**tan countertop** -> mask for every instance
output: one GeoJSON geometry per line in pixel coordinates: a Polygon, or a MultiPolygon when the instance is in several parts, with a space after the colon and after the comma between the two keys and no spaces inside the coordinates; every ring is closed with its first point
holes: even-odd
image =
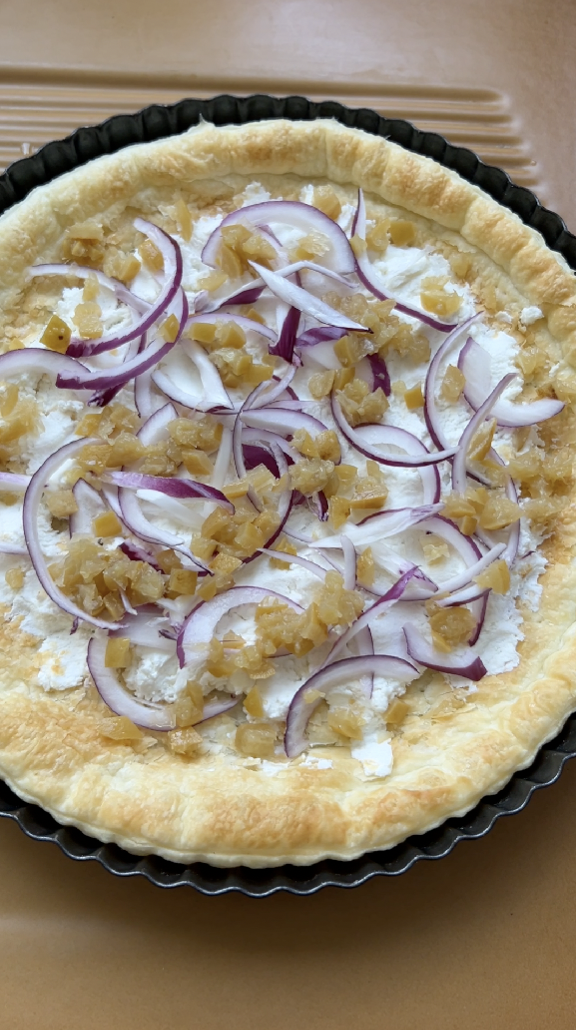
{"type": "MultiPolygon", "coordinates": [[[[307,899],[281,895],[260,902],[234,895],[207,899],[187,889],[160,891],[142,880],[117,880],[94,863],[72,863],[54,846],[28,840],[13,823],[0,819],[0,952],[2,959],[0,1030],[66,1030],[70,1027],[153,1030],[309,1030],[540,1030],[572,1023],[576,1000],[573,971],[576,936],[576,767],[573,763],[555,786],[537,793],[524,813],[501,820],[485,840],[460,844],[448,859],[421,863],[401,878],[381,878],[353,891],[329,889],[307,899]]],[[[414,0],[286,0],[275,5],[259,0],[240,5],[228,0],[141,0],[138,5],[119,0],[87,4],[72,0],[24,0],[4,6],[0,51],[0,162],[6,163],[39,144],[119,111],[131,111],[153,101],[170,102],[187,95],[261,91],[336,98],[353,106],[368,106],[440,132],[506,168],[576,228],[576,204],[572,182],[575,138],[576,78],[573,73],[576,14],[572,0],[483,0],[444,0],[433,5],[414,0]]]]}

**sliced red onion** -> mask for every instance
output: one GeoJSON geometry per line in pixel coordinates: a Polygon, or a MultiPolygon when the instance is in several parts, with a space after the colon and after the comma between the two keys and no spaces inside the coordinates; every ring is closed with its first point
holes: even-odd
{"type": "Polygon", "coordinates": [[[469,647],[461,648],[454,652],[447,654],[439,651],[430,644],[415,626],[408,624],[403,627],[409,656],[421,665],[445,673],[461,676],[476,681],[481,679],[488,673],[482,660],[469,647]]]}
{"type": "Polygon", "coordinates": [[[467,566],[471,566],[482,557],[482,552],[473,538],[462,533],[454,522],[441,515],[431,515],[422,522],[420,528],[435,534],[455,549],[467,566]]]}
{"type": "Polygon", "coordinates": [[[310,718],[317,707],[322,697],[317,698],[310,703],[305,700],[310,691],[318,692],[323,695],[344,683],[359,679],[366,682],[365,677],[380,676],[407,683],[418,675],[417,669],[409,662],[403,659],[388,655],[365,655],[345,659],[320,670],[310,677],[296,693],[289,707],[284,742],[285,752],[289,758],[295,758],[307,748],[305,732],[310,718]]]}
{"type": "Polygon", "coordinates": [[[246,399],[243,405],[244,410],[264,407],[268,407],[281,397],[284,392],[286,392],[295,375],[297,369],[294,365],[290,365],[279,380],[270,380],[260,384],[252,392],[246,399]]]}
{"type": "Polygon", "coordinates": [[[329,516],[329,508],[328,501],[324,492],[323,491],[319,491],[314,494],[312,499],[314,504],[315,512],[317,519],[321,522],[327,521],[329,516]]]}
{"type": "Polygon", "coordinates": [[[233,513],[235,509],[233,504],[221,492],[210,485],[191,480],[172,477],[162,477],[142,474],[137,472],[111,471],[103,474],[102,479],[123,489],[142,490],[152,490],[179,499],[195,499],[202,498],[213,502],[233,513]]]}
{"type": "Polygon", "coordinates": [[[162,572],[162,570],[151,553],[138,544],[133,541],[125,540],[119,546],[119,550],[132,560],[144,562],[148,564],[158,572],[162,572]]]}
{"type": "Polygon", "coordinates": [[[288,362],[292,362],[294,357],[294,350],[301,314],[300,310],[295,307],[290,307],[284,320],[278,341],[274,346],[269,348],[269,353],[280,357],[288,362]]]}
{"type": "Polygon", "coordinates": [[[215,268],[222,238],[222,227],[234,224],[239,224],[249,227],[258,228],[263,225],[282,224],[301,230],[305,233],[318,232],[327,238],[330,250],[323,256],[327,265],[346,275],[354,271],[354,255],[344,232],[334,221],[318,209],[298,201],[268,201],[262,203],[245,206],[226,216],[210,236],[202,251],[202,262],[215,268]]]}
{"type": "Polygon", "coordinates": [[[99,270],[91,267],[60,263],[53,263],[33,266],[27,272],[28,278],[55,275],[72,276],[84,280],[88,278],[96,278],[100,286],[108,289],[114,293],[117,298],[138,313],[143,314],[149,311],[151,305],[137,296],[119,280],[109,277],[99,270]]]}
{"type": "Polygon", "coordinates": [[[232,432],[228,427],[224,427],[217,456],[214,464],[214,468],[212,476],[212,485],[218,489],[222,489],[226,482],[232,457],[232,432]]]}
{"type": "Polygon", "coordinates": [[[153,372],[151,378],[155,385],[169,398],[190,408],[202,411],[209,411],[217,407],[233,410],[234,405],[222,382],[219,372],[206,353],[197,342],[189,340],[182,340],[179,350],[184,350],[196,368],[202,384],[202,391],[201,395],[190,393],[186,388],[179,385],[165,372],[158,369],[153,372]]]}
{"type": "Polygon", "coordinates": [[[32,476],[18,474],[9,472],[0,472],[0,493],[9,492],[16,492],[25,491],[29,484],[32,476]]]}
{"type": "MultiPolygon", "coordinates": [[[[332,392],[331,402],[334,420],[349,443],[367,457],[371,457],[382,465],[388,465],[398,469],[424,469],[429,466],[439,465],[439,461],[445,461],[455,453],[456,447],[441,451],[431,452],[417,437],[396,425],[381,425],[377,423],[360,425],[354,430],[346,420],[339,402],[332,392]],[[378,444],[404,451],[404,454],[384,453],[376,448],[378,444]]],[[[425,504],[437,504],[440,499],[440,477],[436,469],[436,475],[422,477],[422,485],[425,490],[425,504]]]]}
{"type": "Polygon", "coordinates": [[[476,619],[476,627],[468,641],[468,645],[472,647],[476,644],[478,640],[484,625],[489,597],[489,591],[485,591],[482,596],[472,602],[470,606],[472,613],[476,619]]]}
{"type": "Polygon", "coordinates": [[[370,364],[372,375],[372,389],[374,390],[381,388],[387,398],[391,393],[391,382],[387,366],[383,358],[376,354],[372,354],[367,356],[370,364]]]}
{"type": "Polygon", "coordinates": [[[289,305],[325,324],[332,326],[346,328],[347,331],[352,331],[370,333],[369,329],[355,322],[308,291],[296,285],[277,273],[273,272],[254,262],[250,262],[258,274],[275,296],[289,305]]]}
{"type": "Polygon", "coordinates": [[[195,313],[202,314],[211,314],[217,312],[221,312],[222,307],[236,305],[247,305],[256,304],[265,288],[261,280],[257,279],[252,281],[248,284],[223,297],[214,296],[206,291],[202,291],[204,296],[198,295],[196,298],[195,309],[195,313]]]}
{"type": "Polygon", "coordinates": [[[240,695],[231,695],[225,698],[206,702],[204,705],[202,718],[195,725],[200,725],[217,716],[229,711],[237,705],[240,699],[240,695]]]}
{"type": "Polygon", "coordinates": [[[61,447],[46,459],[32,477],[25,494],[23,508],[23,523],[24,535],[29,554],[40,583],[52,601],[62,610],[73,616],[100,628],[108,629],[114,624],[87,614],[59,589],[50,575],[41,547],[37,521],[39,509],[45,487],[50,478],[63,464],[71,459],[87,445],[102,443],[101,439],[89,438],[73,441],[61,447]]]}
{"type": "Polygon", "coordinates": [[[324,342],[332,341],[336,341],[348,334],[345,328],[339,328],[328,326],[319,326],[307,330],[296,339],[296,346],[301,347],[312,347],[324,342]]]}
{"type": "Polygon", "coordinates": [[[262,409],[244,409],[239,416],[243,423],[253,428],[273,431],[280,435],[292,436],[299,429],[304,429],[314,435],[326,431],[328,427],[319,420],[303,412],[281,407],[274,407],[270,406],[262,409]]]}
{"type": "Polygon", "coordinates": [[[387,592],[376,601],[353,622],[337,640],[321,666],[323,668],[334,662],[348,644],[356,637],[358,633],[371,626],[378,619],[393,607],[404,595],[409,585],[417,574],[417,569],[414,567],[405,573],[391,586],[387,592]]]}
{"type": "MultiPolygon", "coordinates": [[[[484,402],[490,392],[491,382],[491,363],[489,353],[470,337],[459,355],[458,366],[465,378],[464,396],[471,407],[476,411],[484,402]]],[[[500,397],[492,406],[491,415],[496,419],[499,426],[514,428],[534,425],[547,420],[560,413],[566,405],[557,399],[545,398],[526,403],[516,403],[500,397]]]]}
{"type": "Polygon", "coordinates": [[[151,446],[166,438],[167,425],[178,417],[177,411],[171,403],[167,403],[153,413],[142,425],[137,434],[138,438],[145,447],[151,446]]]}
{"type": "Polygon", "coordinates": [[[446,449],[449,445],[441,426],[441,421],[436,404],[436,389],[438,373],[443,359],[454,345],[470,327],[482,317],[482,313],[477,313],[456,327],[445,339],[436,352],[429,365],[426,377],[424,394],[425,398],[424,409],[424,416],[427,428],[435,446],[441,449],[446,449]]]}
{"type": "Polygon", "coordinates": [[[192,315],[188,320],[185,329],[186,332],[193,324],[223,324],[232,323],[237,325],[246,332],[252,332],[274,343],[276,342],[277,334],[266,325],[250,318],[233,313],[215,312],[206,312],[192,315]]]}
{"type": "Polygon", "coordinates": [[[162,635],[161,629],[169,627],[169,620],[163,616],[153,618],[147,613],[140,613],[133,610],[132,618],[126,618],[122,628],[111,632],[110,637],[117,637],[128,638],[134,645],[152,648],[171,654],[175,654],[175,641],[162,635]]]}
{"type": "Polygon", "coordinates": [[[485,419],[490,413],[495,403],[506,388],[517,377],[513,372],[503,377],[469,422],[459,441],[452,465],[452,484],[455,492],[464,493],[466,489],[467,461],[468,448],[475,433],[485,419]]]}
{"type": "Polygon", "coordinates": [[[176,728],[175,705],[162,705],[141,701],[121,684],[114,669],[106,667],[105,660],[108,638],[104,636],[94,636],[88,643],[87,662],[89,670],[97,690],[108,707],[118,715],[126,717],[139,727],[157,731],[167,731],[176,728]]]}
{"type": "MultiPolygon", "coordinates": [[[[455,324],[446,324],[435,319],[423,311],[407,306],[399,301],[392,291],[387,287],[382,278],[373,266],[366,252],[355,256],[356,272],[360,280],[369,291],[380,300],[393,300],[396,308],[405,314],[418,320],[432,328],[442,332],[449,332],[455,328],[455,324]]],[[[363,191],[359,188],[358,197],[358,206],[352,226],[352,234],[357,236],[365,241],[366,225],[365,207],[363,195],[363,191]]]]}
{"type": "MultiPolygon", "coordinates": [[[[75,360],[75,367],[58,372],[56,385],[61,388],[79,390],[93,389],[106,390],[121,386],[158,363],[174,346],[174,342],[165,342],[160,336],[142,353],[129,361],[121,364],[116,368],[93,371],[75,360]]],[[[55,353],[56,357],[64,357],[55,353]]]]}
{"type": "Polygon", "coordinates": [[[439,583],[439,591],[452,593],[472,583],[473,579],[480,574],[490,565],[501,556],[505,548],[505,543],[498,543],[485,554],[473,565],[469,567],[459,574],[452,577],[444,583],[439,583]]]}
{"type": "Polygon", "coordinates": [[[134,221],[134,227],[149,237],[160,251],[164,262],[164,280],[160,293],[156,299],[138,319],[129,326],[106,334],[95,340],[84,340],[80,338],[72,338],[68,348],[68,354],[75,356],[88,357],[120,346],[141,335],[154,324],[167,309],[181,286],[183,267],[180,247],[174,239],[156,225],[137,217],[134,221]]]}
{"type": "MultiPolygon", "coordinates": [[[[110,403],[123,387],[124,384],[118,383],[117,385],[109,388],[95,391],[90,397],[87,402],[88,406],[92,406],[103,407],[110,403]]],[[[131,361],[138,354],[143,352],[147,345],[147,335],[145,334],[139,339],[134,339],[127,347],[123,362],[131,361]]]]}
{"type": "Polygon", "coordinates": [[[13,543],[0,541],[0,553],[9,555],[29,557],[29,553],[27,548],[13,543]]]}
{"type": "Polygon", "coordinates": [[[353,590],[356,585],[356,553],[354,545],[347,535],[343,533],[340,538],[341,546],[344,559],[344,588],[348,590],[353,590]]]}
{"type": "Polygon", "coordinates": [[[324,581],[327,570],[315,563],[299,556],[290,554],[285,552],[265,547],[260,549],[260,553],[264,554],[269,557],[291,564],[297,565],[324,581]]]}
{"type": "Polygon", "coordinates": [[[56,377],[61,374],[71,376],[87,372],[86,368],[73,358],[63,354],[43,348],[34,347],[6,352],[0,356],[0,378],[4,380],[13,376],[22,376],[30,373],[39,375],[46,374],[56,377]]]}
{"type": "MultiPolygon", "coordinates": [[[[420,600],[430,598],[438,589],[437,585],[416,565],[402,558],[386,545],[381,543],[376,556],[377,564],[392,576],[401,577],[408,574],[413,578],[413,582],[409,583],[407,589],[410,596],[405,597],[405,600],[420,600]]],[[[324,539],[316,541],[310,541],[309,546],[322,550],[324,546],[324,539]]],[[[326,555],[325,558],[339,571],[343,574],[344,568],[336,563],[331,556],[326,555]]],[[[334,542],[337,538],[325,538],[330,541],[326,549],[330,549],[341,545],[334,542]]],[[[287,535],[301,540],[288,530],[287,535]]],[[[374,594],[374,590],[367,590],[368,593],[374,594]]]]}
{"type": "Polygon", "coordinates": [[[194,567],[206,572],[210,572],[207,566],[189,550],[181,538],[169,531],[162,529],[150,522],[142,512],[139,500],[130,488],[119,488],[118,495],[123,521],[131,532],[141,540],[174,549],[190,560],[194,567]]]}
{"type": "Polygon", "coordinates": [[[443,508],[442,503],[396,509],[391,509],[369,515],[355,526],[349,525],[346,530],[353,542],[366,546],[381,539],[395,535],[419,524],[437,514],[443,508]]]}
{"type": "Polygon", "coordinates": [[[93,520],[106,509],[106,504],[99,493],[83,479],[79,479],[74,486],[72,491],[79,509],[69,517],[69,530],[70,536],[82,534],[93,536],[93,520]]]}
{"type": "Polygon", "coordinates": [[[199,604],[187,618],[178,637],[177,650],[180,665],[184,666],[194,655],[209,645],[222,618],[236,608],[252,604],[257,605],[265,599],[270,597],[287,605],[300,614],[305,609],[287,596],[268,589],[254,586],[237,586],[217,595],[210,600],[199,604]]]}

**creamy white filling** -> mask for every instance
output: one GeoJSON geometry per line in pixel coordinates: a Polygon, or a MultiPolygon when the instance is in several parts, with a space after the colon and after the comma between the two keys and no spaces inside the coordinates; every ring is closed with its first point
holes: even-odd
{"type": "MultiPolygon", "coordinates": [[[[42,639],[40,683],[47,690],[71,689],[87,676],[86,649],[92,630],[83,624],[71,635],[71,620],[48,599],[26,559],[0,553],[0,601],[11,605],[11,617],[19,617],[24,630],[42,639]],[[14,566],[27,569],[23,589],[14,592],[6,583],[5,572],[14,566]]],[[[514,600],[519,596],[536,611],[542,590],[537,580],[547,564],[537,549],[541,539],[523,520],[520,556],[512,570],[512,590],[505,596],[491,594],[478,649],[489,673],[505,672],[518,664],[517,643],[523,638],[521,617],[514,600]]],[[[181,671],[175,656],[138,646],[135,661],[125,674],[126,686],[143,700],[173,702],[189,680],[197,674],[207,694],[216,687],[234,692],[250,688],[250,679],[240,671],[226,684],[201,670],[202,659],[181,671]]],[[[58,390],[48,378],[29,375],[18,381],[23,395],[38,396],[42,410],[42,433],[24,442],[23,457],[31,475],[52,452],[74,437],[75,422],[84,405],[73,392],[58,390]]],[[[447,260],[429,248],[389,246],[376,266],[385,283],[408,306],[418,306],[423,278],[451,274],[447,260]]],[[[325,645],[301,659],[291,655],[277,659],[274,677],[258,681],[266,717],[283,720],[296,690],[323,661],[336,636],[325,645]]],[[[265,556],[246,565],[236,576],[237,585],[253,584],[285,594],[305,606],[321,581],[295,564],[285,571],[273,567],[265,556]]],[[[376,653],[405,654],[400,629],[405,620],[426,628],[426,617],[421,607],[400,602],[387,617],[373,620],[372,629],[376,653]]],[[[198,280],[208,272],[200,257],[204,244],[221,219],[217,216],[201,217],[195,224],[190,242],[179,240],[184,262],[183,283],[191,302],[199,288],[198,280]]],[[[512,335],[477,322],[469,333],[490,354],[493,383],[515,368],[516,343],[512,335]]],[[[418,530],[414,530],[373,547],[375,556],[389,545],[402,557],[416,561],[440,584],[463,567],[456,554],[428,566],[420,547],[418,530]]],[[[353,745],[351,754],[362,763],[366,776],[386,776],[391,769],[392,753],[388,739],[380,739],[371,719],[362,742],[353,745]]],[[[422,486],[417,470],[385,469],[389,509],[422,503],[422,486]]],[[[386,421],[403,427],[431,445],[421,410],[409,411],[402,398],[392,393],[386,421]]],[[[471,414],[464,400],[450,405],[437,398],[446,438],[455,445],[468,422],[471,414]]],[[[144,512],[162,528],[182,532],[182,518],[176,517],[176,506],[158,505],[158,497],[141,490],[144,512]]],[[[105,331],[131,322],[131,315],[107,289],[98,296],[105,331]]],[[[0,528],[1,542],[23,545],[21,503],[3,507],[0,528]]],[[[46,508],[40,514],[40,539],[45,554],[51,558],[66,552],[68,536],[52,529],[46,508]]],[[[404,690],[402,684],[376,676],[369,709],[376,716],[385,712],[392,699],[404,690]]],[[[255,639],[253,611],[235,610],[221,622],[217,633],[235,631],[249,644],[255,639]]],[[[391,352],[387,361],[392,381],[401,380],[409,387],[423,380],[425,370],[391,352]]],[[[319,538],[334,533],[302,507],[292,513],[287,528],[319,538]]],[[[160,367],[191,387],[199,381],[191,362],[174,351],[160,367]]],[[[82,300],[82,288],[64,288],[56,313],[71,325],[75,308],[82,300]]],[[[143,267],[133,284],[135,294],[152,302],[159,289],[156,278],[143,267]]],[[[205,502],[179,502],[181,513],[188,510],[188,530],[200,525],[207,512],[205,502]]],[[[365,473],[366,460],[339,435],[343,460],[365,473]]],[[[272,328],[278,329],[286,307],[269,300],[260,306],[272,328]]],[[[474,313],[474,300],[467,285],[450,287],[463,298],[458,320],[474,313]]],[[[327,400],[308,405],[306,409],[331,428],[335,428],[327,400]]],[[[273,230],[285,247],[292,247],[303,233],[272,223],[273,230]]],[[[256,183],[244,191],[244,202],[251,205],[269,199],[269,193],[256,183]]],[[[306,384],[313,370],[299,369],[294,384],[302,398],[311,398],[306,384]]],[[[334,692],[333,702],[363,696],[358,683],[334,692]]],[[[494,444],[505,453],[512,443],[511,430],[498,430],[494,444]]],[[[445,336],[418,323],[418,328],[428,336],[433,354],[445,336]]],[[[528,326],[542,315],[538,308],[528,307],[522,310],[521,321],[528,326]]],[[[329,565],[314,548],[302,548],[300,553],[328,569],[329,565]]],[[[259,338],[249,336],[247,347],[256,358],[266,349],[259,338]]],[[[349,229],[354,208],[346,204],[338,222],[349,229]]],[[[455,363],[465,336],[440,368],[439,382],[447,365],[455,363]]],[[[309,755],[306,766],[327,769],[332,763],[309,755]]],[[[450,465],[440,465],[443,487],[449,491],[450,465]]],[[[519,376],[505,394],[512,400],[522,388],[519,376]]],[[[459,677],[448,677],[454,686],[473,686],[459,677]]],[[[378,585],[390,585],[394,578],[383,572],[378,585]]],[[[129,387],[118,398],[124,403],[132,404],[129,387]]],[[[119,359],[103,354],[98,363],[102,366],[119,359]]],[[[311,187],[303,187],[302,200],[311,201],[311,187]]],[[[245,392],[230,390],[233,400],[244,398],[245,392]]],[[[506,325],[510,318],[502,311],[500,321],[506,325]]],[[[39,347],[39,339],[26,342],[39,347]]]]}

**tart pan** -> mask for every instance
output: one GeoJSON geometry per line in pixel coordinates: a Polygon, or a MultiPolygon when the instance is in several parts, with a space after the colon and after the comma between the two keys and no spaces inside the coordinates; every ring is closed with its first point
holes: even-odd
{"type": "MultiPolygon", "coordinates": [[[[32,156],[14,163],[0,178],[0,214],[23,199],[33,189],[90,160],[128,146],[184,132],[202,119],[221,126],[275,118],[298,120],[333,118],[343,124],[385,137],[411,151],[430,157],[461,175],[518,215],[524,223],[540,232],[549,248],[560,253],[576,272],[576,237],[569,233],[561,217],[543,207],[531,191],[513,184],[505,171],[485,164],[470,150],[454,146],[437,134],[418,130],[406,120],[384,118],[369,109],[351,109],[335,102],[315,103],[301,97],[276,98],[261,94],[243,98],[223,95],[210,100],[185,99],[171,106],[153,105],[136,114],[115,116],[97,126],[79,129],[66,139],[48,144],[32,156]]],[[[498,818],[523,810],[535,790],[556,782],[567,759],[576,756],[576,718],[573,714],[555,740],[543,746],[530,768],[515,773],[503,791],[484,799],[465,816],[452,818],[424,835],[413,836],[389,850],[373,853],[349,862],[328,860],[309,866],[286,866],[271,869],[215,868],[203,863],[180,865],[155,856],[137,857],[112,844],[103,844],[70,826],[62,826],[38,806],[23,802],[0,780],[0,816],[14,819],[30,838],[55,842],[67,856],[80,861],[95,860],[117,876],[141,876],[160,887],[191,886],[203,894],[216,895],[236,891],[252,897],[263,897],[282,891],[309,896],[326,886],[355,887],[377,876],[396,876],[409,870],[417,861],[446,857],[459,841],[486,836],[498,818]]]]}

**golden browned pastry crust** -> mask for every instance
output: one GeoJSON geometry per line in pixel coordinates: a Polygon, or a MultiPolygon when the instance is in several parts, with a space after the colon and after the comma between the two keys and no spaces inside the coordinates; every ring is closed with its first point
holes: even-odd
{"type": "MultiPolygon", "coordinates": [[[[0,775],[25,799],[39,803],[59,820],[139,854],[156,853],[175,861],[203,860],[218,865],[274,866],[285,862],[308,864],[329,856],[349,860],[371,850],[386,848],[472,808],[482,796],[499,791],[515,770],[528,766],[542,743],[552,738],[576,704],[576,523],[573,498],[543,548],[548,560],[539,612],[523,611],[525,640],[519,645],[520,663],[512,672],[484,678],[466,701],[422,704],[416,698],[393,744],[394,770],[386,779],[366,780],[345,747],[325,749],[334,765],[329,769],[310,769],[297,759],[271,777],[254,764],[210,753],[189,758],[141,742],[135,747],[108,739],[101,733],[110,714],[91,686],[47,694],[38,683],[38,642],[7,621],[0,629],[0,775]]],[[[112,221],[127,210],[151,215],[166,198],[183,195],[204,207],[221,197],[223,205],[243,184],[255,179],[275,183],[276,194],[285,196],[297,181],[333,182],[350,198],[360,185],[374,204],[392,205],[424,220],[422,230],[444,245],[471,252],[481,289],[496,289],[518,310],[526,304],[538,305],[546,316],[538,339],[562,374],[576,363],[576,286],[573,274],[532,229],[455,173],[388,142],[326,120],[309,123],[267,122],[218,129],[206,124],[180,137],[131,148],[93,162],[32,193],[0,220],[0,328],[6,332],[33,319],[34,312],[21,312],[27,266],[59,257],[63,234],[70,225],[92,218],[112,221]]]]}

